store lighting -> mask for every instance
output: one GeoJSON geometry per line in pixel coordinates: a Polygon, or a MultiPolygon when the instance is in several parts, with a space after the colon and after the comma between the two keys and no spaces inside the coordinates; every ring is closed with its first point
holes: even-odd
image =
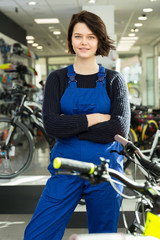
{"type": "Polygon", "coordinates": [[[139,37],[132,36],[128,36],[130,37],[122,37],[119,42],[117,47],[117,51],[121,52],[125,51],[129,51],[134,44],[138,38],[139,37]]]}
{"type": "Polygon", "coordinates": [[[138,20],[147,20],[147,16],[145,14],[139,17],[138,16],[138,20]]]}
{"type": "Polygon", "coordinates": [[[154,10],[151,8],[145,8],[144,7],[143,12],[152,12],[154,10]]]}
{"type": "Polygon", "coordinates": [[[26,40],[34,40],[34,37],[32,36],[26,36],[26,40]]]}
{"type": "Polygon", "coordinates": [[[61,33],[61,31],[57,30],[52,32],[54,33],[52,34],[56,35],[60,35],[61,33]]]}
{"type": "Polygon", "coordinates": [[[132,46],[134,43],[128,43],[130,42],[126,43],[121,43],[117,46],[125,47],[126,45],[127,48],[132,46]]]}
{"type": "Polygon", "coordinates": [[[34,21],[38,24],[54,24],[59,23],[59,19],[57,18],[42,18],[38,19],[34,19],[34,21]]]}
{"type": "Polygon", "coordinates": [[[128,45],[132,46],[136,41],[120,41],[119,44],[120,45],[124,46],[122,45],[128,45]]]}
{"type": "Polygon", "coordinates": [[[38,43],[33,43],[32,45],[33,47],[37,47],[38,45],[38,43]]]}
{"type": "Polygon", "coordinates": [[[123,51],[129,51],[131,48],[131,46],[119,46],[117,47],[117,51],[120,51],[118,52],[123,51]]]}
{"type": "Polygon", "coordinates": [[[32,40],[28,40],[27,43],[29,44],[33,44],[35,42],[32,40]]]}
{"type": "Polygon", "coordinates": [[[135,23],[134,26],[136,27],[140,27],[144,25],[141,23],[135,23]]]}
{"type": "Polygon", "coordinates": [[[132,44],[136,42],[136,41],[137,40],[131,39],[128,37],[124,38],[126,39],[120,38],[122,39],[118,42],[122,44],[131,43],[132,44]]]}
{"type": "Polygon", "coordinates": [[[129,33],[128,36],[133,37],[135,36],[135,33],[129,33]]]}
{"type": "Polygon", "coordinates": [[[43,47],[41,46],[37,46],[37,49],[43,49],[43,47]]]}
{"type": "Polygon", "coordinates": [[[37,5],[37,2],[33,1],[29,1],[31,2],[28,2],[28,5],[34,6],[37,5]]]}
{"type": "Polygon", "coordinates": [[[136,36],[134,37],[123,37],[120,39],[124,41],[129,40],[138,40],[140,38],[136,36]]]}
{"type": "Polygon", "coordinates": [[[132,46],[136,41],[135,40],[133,41],[121,41],[120,40],[119,45],[123,45],[121,46],[126,45],[127,46],[128,45],[132,46]]]}
{"type": "Polygon", "coordinates": [[[91,4],[95,4],[96,2],[96,0],[88,0],[88,3],[91,4]]]}
{"type": "Polygon", "coordinates": [[[130,32],[134,33],[139,31],[139,29],[137,28],[135,28],[130,30],[132,31],[130,32]]]}

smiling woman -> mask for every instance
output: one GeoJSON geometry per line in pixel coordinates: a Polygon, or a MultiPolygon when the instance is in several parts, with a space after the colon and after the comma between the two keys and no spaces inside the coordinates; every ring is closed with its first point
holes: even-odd
{"type": "MultiPolygon", "coordinates": [[[[127,87],[126,83],[119,73],[105,68],[97,64],[96,59],[96,55],[108,56],[110,49],[114,49],[113,41],[108,36],[105,25],[99,16],[87,11],[83,11],[73,15],[68,30],[68,51],[76,56],[74,64],[50,73],[47,79],[44,90],[43,112],[43,121],[45,129],[48,134],[56,138],[56,142],[50,154],[50,163],[48,168],[51,174],[32,219],[25,231],[25,240],[37,239],[58,240],[62,239],[66,227],[75,208],[84,194],[88,218],[88,225],[89,233],[97,233],[116,232],[118,224],[120,206],[121,202],[120,195],[116,193],[109,183],[102,183],[94,186],[84,180],[74,176],[58,175],[54,174],[56,170],[53,165],[53,161],[56,157],[60,157],[82,161],[92,162],[95,164],[100,164],[100,157],[110,160],[110,167],[123,173],[123,157],[114,153],[109,153],[112,149],[120,151],[122,146],[114,140],[114,136],[117,134],[127,137],[130,123],[130,116],[127,87]]],[[[123,191],[123,186],[118,186],[119,191],[123,191]]]]}

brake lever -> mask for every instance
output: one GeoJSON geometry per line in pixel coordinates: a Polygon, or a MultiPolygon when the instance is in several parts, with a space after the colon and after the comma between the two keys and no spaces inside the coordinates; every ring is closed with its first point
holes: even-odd
{"type": "Polygon", "coordinates": [[[78,172],[74,171],[60,170],[58,171],[57,172],[56,170],[55,175],[75,175],[79,176],[80,174],[78,172]]]}
{"type": "Polygon", "coordinates": [[[120,152],[116,150],[111,150],[110,153],[116,152],[117,154],[121,155],[125,155],[125,151],[123,150],[120,151],[120,152]]]}
{"type": "Polygon", "coordinates": [[[130,151],[130,153],[127,152],[127,149],[123,148],[125,149],[123,149],[119,152],[116,150],[111,150],[110,153],[116,152],[118,154],[124,156],[129,159],[132,160],[134,159],[134,152],[131,148],[130,151]]]}

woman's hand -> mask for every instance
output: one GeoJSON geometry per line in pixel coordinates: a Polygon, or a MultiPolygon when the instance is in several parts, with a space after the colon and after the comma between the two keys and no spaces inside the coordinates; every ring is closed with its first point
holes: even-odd
{"type": "Polygon", "coordinates": [[[107,114],[93,113],[95,114],[90,114],[86,115],[88,122],[88,127],[90,127],[96,124],[104,122],[110,120],[111,116],[112,115],[107,114]]]}

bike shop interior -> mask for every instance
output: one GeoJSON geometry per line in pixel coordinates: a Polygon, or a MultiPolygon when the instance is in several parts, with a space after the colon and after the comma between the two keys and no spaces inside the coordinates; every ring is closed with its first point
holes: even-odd
{"type": "MultiPolygon", "coordinates": [[[[3,162],[4,157],[0,156],[0,188],[1,192],[0,235],[3,240],[13,240],[22,239],[25,228],[30,220],[49,175],[48,169],[50,150],[54,144],[54,139],[48,138],[44,130],[41,115],[44,85],[47,77],[51,72],[74,63],[74,54],[68,54],[66,45],[67,29],[71,15],[82,10],[87,10],[100,15],[107,27],[108,33],[116,43],[116,50],[111,50],[108,57],[97,57],[97,61],[106,68],[118,71],[123,75],[128,87],[131,110],[131,122],[129,139],[147,155],[151,161],[160,158],[159,137],[160,115],[160,17],[159,13],[160,5],[160,0],[132,0],[128,1],[124,0],[45,0],[0,0],[0,116],[0,143],[7,139],[7,132],[11,123],[10,119],[17,116],[20,122],[15,136],[19,155],[15,156],[15,150],[12,146],[9,152],[12,162],[3,162]],[[22,133],[26,135],[25,143],[29,150],[25,152],[21,138],[22,133]],[[42,18],[51,22],[41,22],[42,18]]],[[[72,233],[87,233],[87,220],[85,204],[82,200],[75,210],[67,228],[63,240],[67,240],[72,233]]],[[[124,212],[128,221],[134,216],[136,200],[125,200],[121,211],[118,232],[125,232],[122,213],[124,212]]],[[[133,163],[127,164],[125,171],[126,176],[139,182],[144,181],[145,177],[143,172],[133,163]]]]}

